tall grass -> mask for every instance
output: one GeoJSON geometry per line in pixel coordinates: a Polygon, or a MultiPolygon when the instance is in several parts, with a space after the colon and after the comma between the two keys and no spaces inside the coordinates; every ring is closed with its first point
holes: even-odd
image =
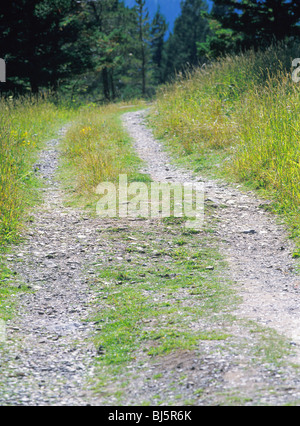
{"type": "Polygon", "coordinates": [[[168,139],[171,146],[177,150],[181,157],[199,158],[207,157],[213,159],[214,155],[222,155],[223,160],[221,166],[223,174],[248,183],[258,189],[264,189],[277,200],[277,209],[285,213],[291,218],[295,234],[300,235],[299,205],[300,199],[300,145],[299,141],[300,87],[292,81],[291,72],[292,59],[300,55],[296,49],[281,45],[274,46],[263,52],[255,52],[251,51],[246,54],[237,56],[229,56],[211,65],[197,69],[185,78],[179,78],[173,83],[163,88],[160,93],[151,120],[159,136],[168,139]]]}

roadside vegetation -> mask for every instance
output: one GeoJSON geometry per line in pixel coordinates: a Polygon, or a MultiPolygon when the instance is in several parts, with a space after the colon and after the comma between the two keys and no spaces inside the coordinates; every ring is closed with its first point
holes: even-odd
{"type": "Polygon", "coordinates": [[[292,81],[291,66],[293,58],[298,56],[294,48],[283,45],[276,45],[264,51],[250,51],[242,55],[227,57],[210,65],[196,69],[184,78],[179,77],[172,83],[161,89],[151,117],[151,123],[155,128],[157,136],[166,140],[176,156],[184,160],[186,165],[192,164],[193,170],[224,177],[247,184],[273,199],[272,210],[285,215],[290,225],[292,235],[300,243],[300,217],[299,213],[300,193],[299,185],[300,177],[300,149],[299,140],[300,86],[292,81]]]}

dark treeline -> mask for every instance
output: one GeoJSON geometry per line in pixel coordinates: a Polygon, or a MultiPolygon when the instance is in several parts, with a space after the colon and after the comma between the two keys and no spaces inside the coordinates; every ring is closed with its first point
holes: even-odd
{"type": "Polygon", "coordinates": [[[225,54],[250,48],[265,47],[276,40],[293,39],[299,36],[300,2],[287,0],[215,0],[210,13],[205,0],[183,0],[181,6],[181,14],[175,22],[174,29],[166,41],[168,27],[166,19],[158,9],[154,19],[150,20],[145,0],[136,0],[135,8],[128,8],[121,0],[5,0],[0,4],[0,56],[7,62],[7,84],[1,86],[2,92],[10,94],[38,93],[45,89],[60,93],[71,99],[82,97],[94,100],[128,99],[137,96],[152,96],[157,86],[171,79],[175,74],[189,67],[225,54]]]}
{"type": "Polygon", "coordinates": [[[154,91],[156,85],[162,82],[161,70],[162,62],[162,53],[167,26],[165,19],[158,10],[153,22],[150,22],[145,0],[137,0],[134,8],[127,8],[121,0],[7,0],[0,4],[0,57],[6,60],[7,68],[7,83],[1,86],[2,91],[9,93],[37,93],[46,88],[72,98],[84,96],[94,100],[109,100],[151,95],[154,91]]]}

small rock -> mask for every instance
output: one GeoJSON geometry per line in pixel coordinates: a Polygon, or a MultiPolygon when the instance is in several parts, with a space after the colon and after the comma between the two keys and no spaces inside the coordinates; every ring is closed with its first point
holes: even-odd
{"type": "Polygon", "coordinates": [[[258,232],[253,229],[249,229],[251,230],[245,230],[241,232],[244,234],[255,234],[258,232]]]}
{"type": "Polygon", "coordinates": [[[51,252],[49,253],[45,256],[45,257],[49,259],[53,259],[55,256],[55,252],[51,252]]]}
{"type": "Polygon", "coordinates": [[[105,350],[103,346],[101,345],[100,345],[97,351],[97,354],[100,355],[104,355],[105,354],[105,350]]]}

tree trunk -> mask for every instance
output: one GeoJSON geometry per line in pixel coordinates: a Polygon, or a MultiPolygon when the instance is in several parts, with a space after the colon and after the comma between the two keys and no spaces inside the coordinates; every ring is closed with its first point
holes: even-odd
{"type": "Polygon", "coordinates": [[[145,96],[146,94],[146,63],[145,52],[144,45],[142,45],[142,95],[145,96]]]}
{"type": "Polygon", "coordinates": [[[113,100],[116,99],[116,94],[114,81],[113,70],[111,70],[110,75],[110,82],[112,97],[113,100]]]}
{"type": "Polygon", "coordinates": [[[39,93],[39,89],[38,80],[36,76],[31,74],[30,79],[31,92],[36,95],[39,93]]]}

